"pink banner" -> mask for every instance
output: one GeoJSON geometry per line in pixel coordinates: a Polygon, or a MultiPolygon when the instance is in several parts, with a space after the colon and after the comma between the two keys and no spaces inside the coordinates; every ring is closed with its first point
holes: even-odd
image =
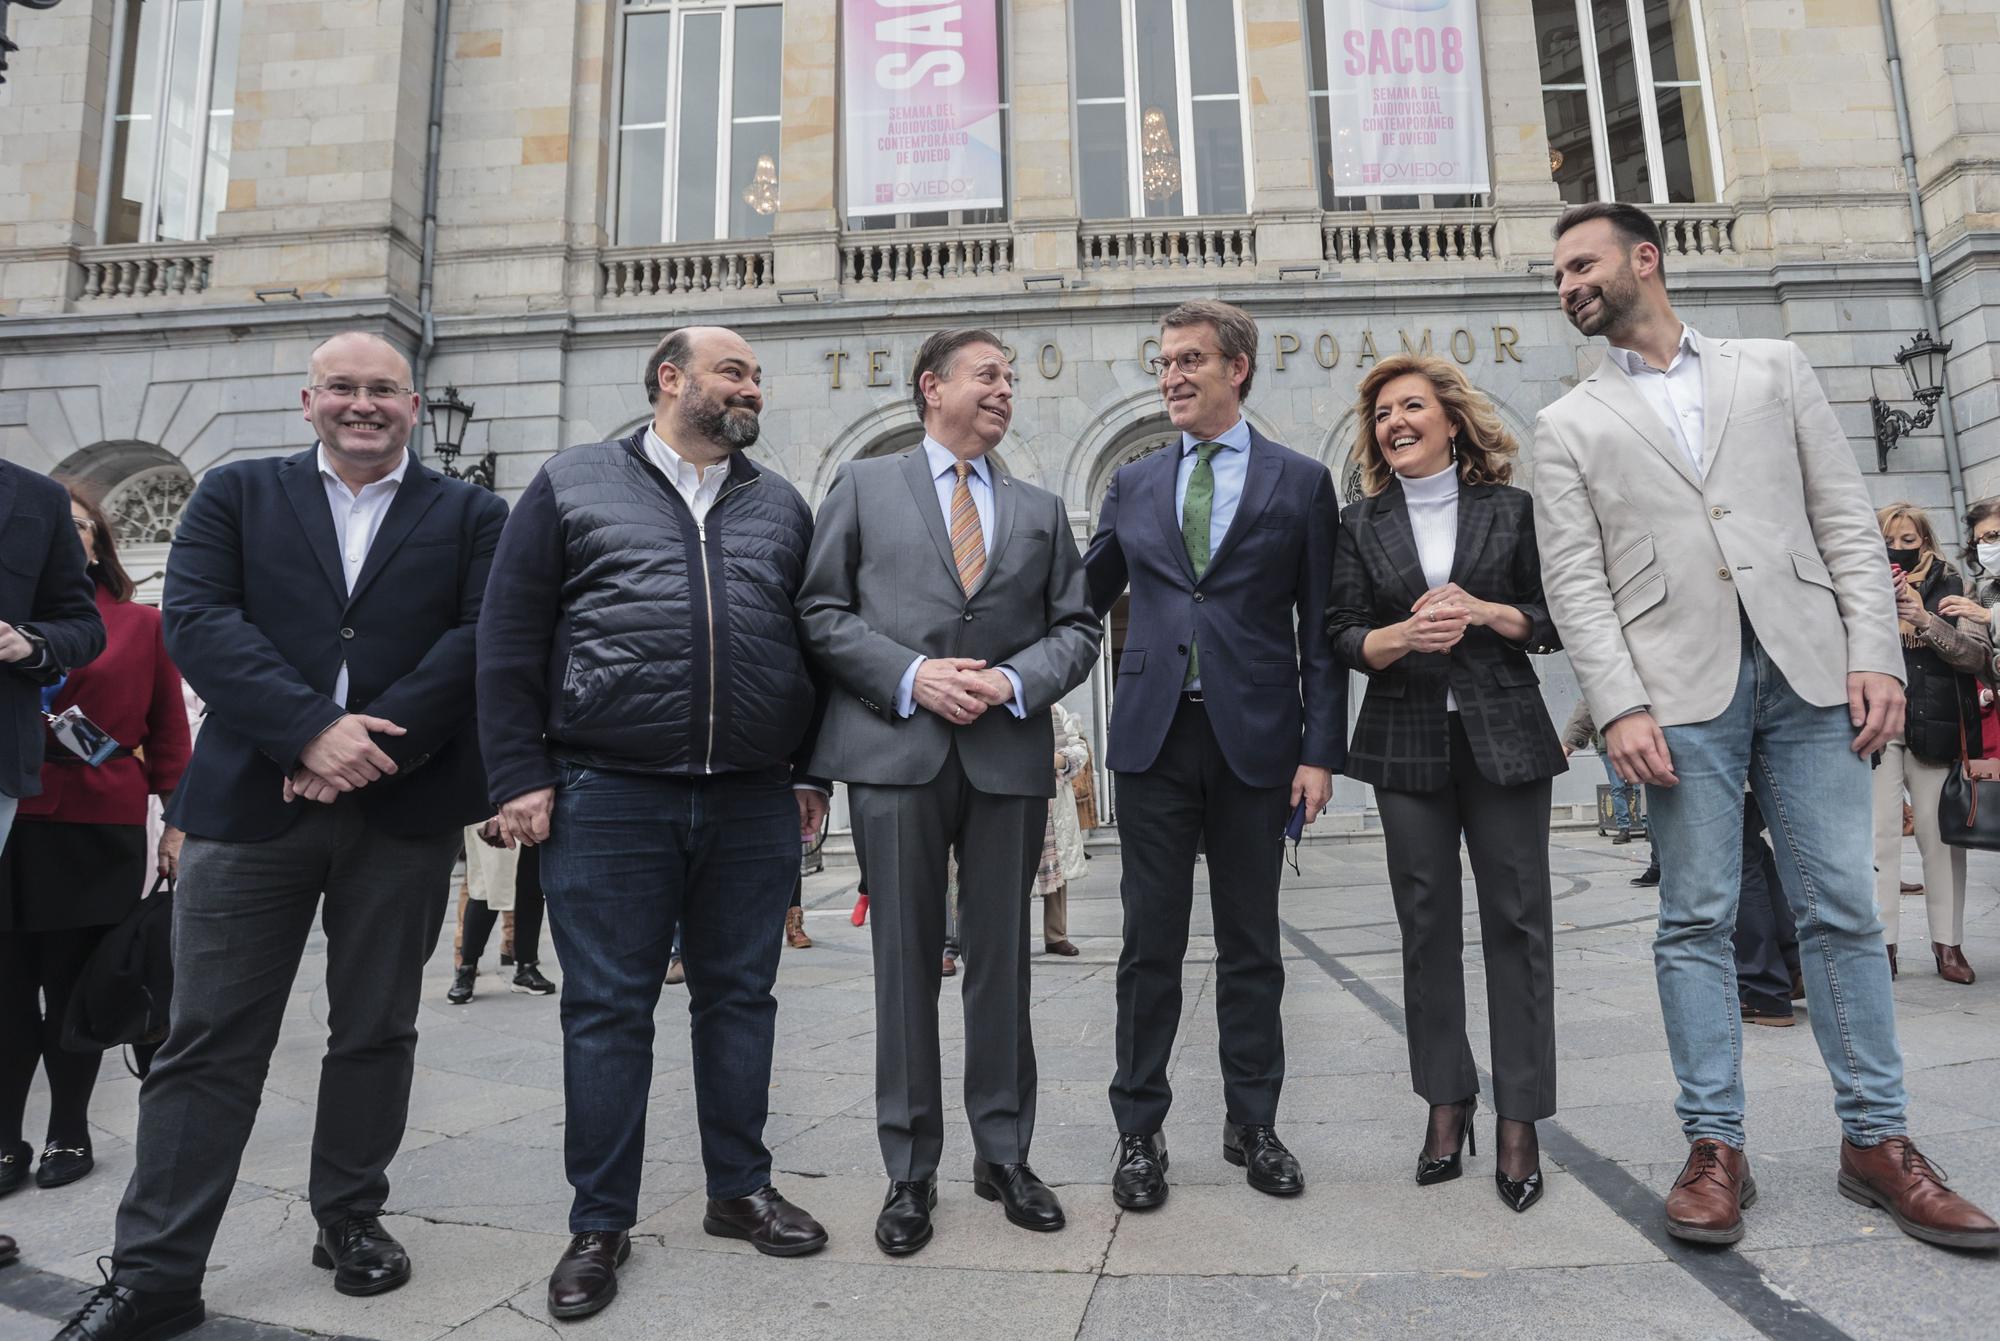
{"type": "Polygon", "coordinates": [[[1331,170],[1338,196],[1486,193],[1490,189],[1476,0],[1324,0],[1333,147],[1331,170]]]}
{"type": "Polygon", "coordinates": [[[946,4],[914,0],[843,0],[846,215],[865,216],[1003,207],[1005,200],[996,13],[994,0],[967,0],[946,4]]]}

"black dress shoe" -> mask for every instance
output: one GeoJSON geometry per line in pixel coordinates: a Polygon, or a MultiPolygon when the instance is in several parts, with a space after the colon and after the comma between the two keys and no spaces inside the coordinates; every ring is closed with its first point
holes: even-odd
{"type": "Polygon", "coordinates": [[[1629,883],[1636,887],[1657,887],[1660,882],[1660,869],[1656,861],[1638,876],[1632,878],[1629,883]]]}
{"type": "Polygon", "coordinates": [[[383,1228],[377,1216],[352,1216],[320,1230],[311,1258],[314,1266],[335,1271],[335,1291],[347,1296],[370,1296],[398,1289],[411,1278],[410,1258],[398,1241],[383,1228]]]}
{"type": "Polygon", "coordinates": [[[473,965],[460,965],[455,969],[453,982],[447,993],[447,1001],[451,1004],[466,1004],[473,998],[477,967],[473,965]]]}
{"type": "Polygon", "coordinates": [[[107,1282],[89,1292],[89,1298],[56,1335],[54,1341],[163,1341],[190,1331],[204,1322],[205,1308],[199,1290],[167,1292],[139,1291],[107,1282]]]}
{"type": "Polygon", "coordinates": [[[733,1199],[709,1199],[702,1228],[712,1236],[747,1240],[762,1254],[781,1257],[800,1256],[819,1251],[827,1242],[828,1235],[821,1224],[768,1185],[747,1196],[733,1199]]]}
{"type": "Polygon", "coordinates": [[[1152,1209],[1165,1203],[1169,1189],[1166,1176],[1168,1158],[1163,1133],[1149,1136],[1120,1132],[1111,1193],[1117,1205],[1128,1210],[1152,1209]]]}
{"type": "Polygon", "coordinates": [[[930,1242],[934,1232],[931,1215],[937,1200],[935,1177],[919,1181],[892,1181],[876,1225],[875,1238],[882,1251],[892,1256],[913,1254],[930,1242]]]}
{"type": "Polygon", "coordinates": [[[94,1158],[88,1139],[74,1146],[62,1146],[51,1142],[42,1152],[35,1176],[37,1187],[50,1189],[76,1182],[91,1172],[94,1167],[94,1158]]]}
{"type": "Polygon", "coordinates": [[[1499,1196],[1516,1213],[1524,1212],[1541,1198],[1544,1185],[1541,1171],[1539,1166],[1524,1179],[1516,1181],[1496,1169],[1495,1178],[1499,1196]]]}
{"type": "Polygon", "coordinates": [[[548,1289],[548,1306],[550,1314],[559,1319],[578,1318],[596,1313],[609,1304],[617,1294],[617,1269],[628,1259],[630,1252],[629,1234],[621,1231],[588,1231],[574,1236],[551,1274],[548,1289]]]}
{"type": "Polygon", "coordinates": [[[537,963],[524,963],[519,966],[512,980],[511,990],[515,992],[538,995],[550,995],[557,991],[556,985],[545,977],[540,971],[537,963]]]}
{"type": "Polygon", "coordinates": [[[32,1147],[24,1141],[8,1146],[0,1146],[0,1196],[17,1190],[26,1184],[33,1163],[34,1153],[32,1147]]]}
{"type": "Polygon", "coordinates": [[[1449,1154],[1431,1155],[1426,1148],[1420,1148],[1416,1170],[1416,1181],[1419,1186],[1429,1186],[1457,1179],[1462,1175],[1461,1149],[1476,1157],[1476,1140],[1473,1133],[1473,1119],[1476,1113],[1477,1100],[1475,1096],[1451,1106],[1463,1109],[1464,1117],[1456,1145],[1449,1154]]]}
{"type": "Polygon", "coordinates": [[[1027,1164],[994,1164],[975,1158],[973,1165],[974,1192],[982,1199],[1001,1202],[1008,1221],[1020,1227],[1040,1232],[1061,1230],[1066,1224],[1064,1213],[1055,1195],[1033,1172],[1027,1164]]]}
{"type": "Polygon", "coordinates": [[[19,1259],[19,1250],[16,1241],[8,1235],[0,1234],[0,1266],[10,1265],[19,1259]]]}
{"type": "Polygon", "coordinates": [[[1223,1155],[1226,1162],[1245,1168],[1249,1186],[1276,1197],[1295,1195],[1304,1191],[1305,1184],[1299,1163],[1278,1138],[1273,1127],[1266,1125],[1238,1125],[1224,1122],[1223,1155]]]}

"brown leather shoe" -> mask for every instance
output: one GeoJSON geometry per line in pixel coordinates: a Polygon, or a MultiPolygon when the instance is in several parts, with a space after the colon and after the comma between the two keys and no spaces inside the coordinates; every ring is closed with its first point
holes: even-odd
{"type": "Polygon", "coordinates": [[[943,956],[940,971],[942,977],[951,977],[956,975],[958,971],[957,959],[948,953],[943,956]]]}
{"type": "Polygon", "coordinates": [[[1922,883],[1900,882],[1900,893],[1905,896],[1916,896],[1925,894],[1925,887],[1922,883]]]}
{"type": "Polygon", "coordinates": [[[1730,1244],[1739,1241],[1744,1232],[1741,1211],[1754,1203],[1758,1193],[1744,1153],[1713,1137],[1695,1140],[1686,1163],[1666,1200],[1667,1232],[1678,1238],[1699,1243],[1730,1244]]]}
{"type": "Polygon", "coordinates": [[[1065,957],[1077,957],[1080,953],[1080,949],[1067,939],[1045,942],[1045,953],[1065,957]]]}
{"type": "Polygon", "coordinates": [[[786,940],[790,948],[799,949],[812,948],[813,942],[803,927],[803,907],[794,906],[788,910],[785,927],[786,940]]]}
{"type": "Polygon", "coordinates": [[[1868,1148],[1842,1141],[1838,1190],[1851,1201],[1884,1209],[1906,1234],[1932,1244],[1956,1248],[2000,1250],[2000,1224],[1946,1186],[1946,1175],[1927,1160],[1906,1136],[1896,1136],[1868,1148]]]}
{"type": "Polygon", "coordinates": [[[1793,1027],[1796,1023],[1796,1015],[1788,1009],[1783,1013],[1743,1003],[1740,1007],[1741,1020],[1746,1024],[1780,1028],[1793,1027]]]}
{"type": "Polygon", "coordinates": [[[1975,974],[1964,955],[1961,946],[1943,944],[1933,942],[1933,950],[1939,973],[1946,981],[1962,985],[1971,985],[1975,980],[1975,974]]]}
{"type": "Polygon", "coordinates": [[[825,1230],[812,1216],[787,1200],[769,1184],[747,1196],[733,1199],[709,1199],[703,1221],[704,1231],[713,1236],[746,1240],[760,1253],[779,1257],[800,1256],[821,1250],[829,1239],[825,1230]]]}
{"type": "Polygon", "coordinates": [[[548,1289],[548,1305],[551,1315],[560,1319],[577,1318],[594,1314],[613,1301],[617,1292],[617,1270],[630,1256],[630,1241],[627,1233],[619,1231],[591,1231],[575,1235],[551,1274],[548,1289]]]}

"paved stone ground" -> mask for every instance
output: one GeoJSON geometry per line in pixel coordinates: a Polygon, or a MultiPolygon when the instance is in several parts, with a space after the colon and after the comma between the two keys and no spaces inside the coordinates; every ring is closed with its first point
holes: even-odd
{"type": "MultiPolygon", "coordinates": [[[[1627,883],[1644,851],[1564,832],[1555,849],[1562,1113],[1543,1127],[1547,1198],[1518,1218],[1496,1200],[1485,1147],[1461,1182],[1420,1190],[1410,1178],[1425,1111],[1407,1085],[1397,941],[1379,842],[1309,846],[1284,898],[1289,1066],[1282,1131],[1308,1171],[1309,1191],[1289,1203],[1255,1194],[1219,1156],[1220,1096],[1207,918],[1200,913],[1174,1075],[1173,1200],[1153,1214],[1119,1214],[1108,1195],[1117,858],[1099,857],[1071,915],[1082,959],[1037,959],[1035,1023],[1043,1082],[1034,1166],[1061,1190],[1071,1224],[1056,1236],[1018,1232],[969,1190],[969,1142],[953,1098],[935,1244],[893,1263],[871,1243],[883,1182],[872,1124],[872,1004],[867,933],[847,925],[851,872],[808,880],[814,950],[785,953],[770,1136],[782,1188],[828,1223],[833,1244],[815,1258],[781,1262],[704,1235],[686,1033],[677,988],[663,997],[638,1240],[614,1308],[587,1323],[554,1327],[543,1312],[544,1279],[566,1236],[559,1035],[555,1001],[508,994],[492,976],[470,1007],[446,1005],[447,952],[432,959],[409,1136],[394,1169],[390,1224],[416,1257],[413,1285],[375,1300],[344,1300],[307,1260],[312,1227],[303,1194],[325,1000],[318,944],[307,961],[208,1282],[211,1341],[335,1334],[398,1341],[446,1337],[527,1341],[555,1330],[604,1337],[932,1338],[956,1329],[986,1338],[1485,1337],[1980,1337],[2000,1326],[2000,1262],[1923,1247],[1836,1194],[1829,1089],[1808,1028],[1747,1030],[1752,1149],[1762,1193],[1738,1252],[1690,1249],[1662,1235],[1659,1200],[1683,1156],[1651,967],[1652,897],[1627,883]]],[[[2000,858],[1974,856],[1967,953],[1988,974],[1970,989],[1943,984],[1915,939],[1896,993],[1918,1132],[1961,1189],[1992,1208],[2000,1199],[2000,858]]],[[[130,1168],[136,1084],[108,1073],[96,1103],[98,1173],[57,1193],[28,1189],[0,1203],[0,1225],[24,1241],[24,1263],[0,1272],[0,1341],[47,1337],[109,1245],[113,1210],[130,1168]]],[[[946,1075],[961,1069],[955,982],[945,985],[946,1075]]],[[[1483,974],[1468,968],[1477,1029],[1483,1030],[1483,974]]],[[[1921,900],[1908,900],[1905,925],[1922,937],[1921,900]]]]}

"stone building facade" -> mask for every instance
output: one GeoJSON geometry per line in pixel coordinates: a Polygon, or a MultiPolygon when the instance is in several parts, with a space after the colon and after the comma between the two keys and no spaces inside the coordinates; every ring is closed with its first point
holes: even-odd
{"type": "MultiPolygon", "coordinates": [[[[1221,296],[1254,312],[1267,341],[1249,417],[1344,477],[1355,428],[1350,397],[1368,360],[1409,345],[1457,359],[1519,434],[1598,359],[1555,310],[1548,229],[1565,200],[1614,194],[1649,206],[1668,226],[1670,283],[1687,318],[1708,334],[1791,337],[1812,357],[1879,500],[1914,498],[1956,533],[1939,427],[1906,437],[1877,474],[1869,396],[1910,406],[1895,350],[1926,323],[1879,0],[1479,0],[1491,193],[1476,197],[1336,199],[1329,187],[1322,0],[1000,0],[1008,205],[976,214],[860,220],[842,202],[839,0],[449,0],[438,59],[439,0],[69,0],[9,18],[21,50],[0,89],[0,453],[34,468],[79,474],[111,492],[141,577],[158,572],[179,502],[215,463],[309,446],[297,406],[307,350],[332,330],[362,325],[425,355],[422,378],[475,404],[467,454],[495,453],[499,491],[514,496],[552,450],[627,432],[647,419],[641,364],[665,327],[694,320],[735,325],[761,354],[769,403],[758,455],[818,500],[842,462],[915,441],[905,381],[916,343],[941,323],[989,325],[1012,345],[1021,379],[1014,430],[999,452],[1010,471],[1062,493],[1083,538],[1110,470],[1168,436],[1145,358],[1161,311],[1191,296],[1221,296]],[[1211,53],[1226,41],[1237,57],[1219,92],[1179,93],[1179,126],[1208,126],[1203,198],[1158,202],[1105,178],[1102,126],[1139,105],[1103,96],[1105,70],[1211,53]]],[[[1987,0],[1892,0],[1949,368],[1950,406],[1969,496],[2000,490],[2000,12],[1987,0]]],[[[1114,683],[1109,661],[1075,705],[1100,723],[1114,683]]],[[[1553,706],[1574,696],[1557,657],[1546,674],[1553,706]]],[[[1594,769],[1559,795],[1587,799],[1594,769]]]]}

